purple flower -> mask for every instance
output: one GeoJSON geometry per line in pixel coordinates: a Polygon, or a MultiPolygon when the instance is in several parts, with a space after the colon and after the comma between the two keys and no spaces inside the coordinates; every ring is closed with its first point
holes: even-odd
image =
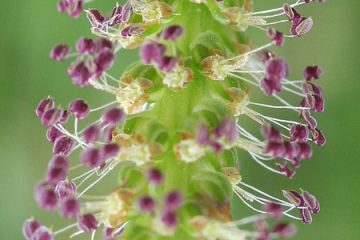
{"type": "Polygon", "coordinates": [[[80,212],[80,205],[77,199],[75,198],[68,198],[60,202],[60,213],[63,217],[68,218],[73,218],[77,217],[80,212]]]}
{"type": "Polygon", "coordinates": [[[323,96],[323,91],[321,87],[317,86],[314,84],[310,82],[305,82],[307,83],[304,83],[302,87],[303,87],[303,93],[309,95],[317,95],[322,98],[323,96]]]}
{"type": "Polygon", "coordinates": [[[96,9],[88,9],[90,10],[86,11],[86,15],[92,27],[96,29],[101,29],[103,26],[103,22],[105,21],[105,17],[96,9]]]}
{"type": "Polygon", "coordinates": [[[69,75],[72,79],[74,84],[75,84],[81,87],[87,86],[89,85],[89,81],[93,75],[94,70],[94,66],[93,63],[90,62],[86,63],[83,61],[79,61],[81,62],[75,62],[70,65],[68,69],[68,73],[69,75]]]}
{"type": "Polygon", "coordinates": [[[269,154],[274,157],[284,157],[286,150],[285,145],[281,142],[269,142],[265,145],[264,152],[269,154]]]}
{"type": "Polygon", "coordinates": [[[268,28],[267,34],[268,36],[273,42],[276,46],[282,47],[284,44],[284,38],[283,33],[282,33],[278,31],[273,28],[268,28]]]}
{"type": "Polygon", "coordinates": [[[114,240],[118,239],[118,236],[122,233],[124,228],[120,227],[123,230],[118,231],[118,229],[106,227],[103,230],[103,236],[104,240],[114,240]]]}
{"type": "Polygon", "coordinates": [[[98,227],[98,223],[95,217],[91,214],[84,214],[86,215],[81,215],[78,219],[78,225],[79,229],[85,232],[88,232],[96,230],[98,227]]]}
{"type": "Polygon", "coordinates": [[[313,130],[312,131],[312,139],[314,142],[316,144],[320,146],[321,146],[325,145],[326,141],[326,139],[322,132],[318,129],[317,128],[313,130]]]}
{"type": "Polygon", "coordinates": [[[146,212],[151,212],[153,211],[155,207],[155,203],[154,199],[149,196],[142,196],[138,201],[138,206],[141,211],[146,212]]]}
{"type": "Polygon", "coordinates": [[[87,17],[93,29],[102,29],[107,26],[111,26],[112,27],[118,25],[118,24],[127,22],[130,18],[132,12],[132,8],[128,5],[122,6],[117,4],[114,8],[112,13],[111,16],[107,17],[103,16],[97,9],[91,9],[87,11],[87,17]]]}
{"type": "Polygon", "coordinates": [[[91,125],[84,130],[83,135],[82,137],[85,142],[88,143],[94,142],[98,140],[100,136],[100,131],[101,133],[100,127],[96,124],[92,124],[94,125],[91,125]]]}
{"type": "Polygon", "coordinates": [[[234,118],[230,118],[226,117],[220,122],[218,126],[215,130],[215,135],[216,133],[217,137],[225,136],[228,141],[233,142],[237,139],[238,135],[237,129],[236,126],[236,122],[234,118]]]}
{"type": "Polygon", "coordinates": [[[76,44],[76,47],[79,54],[92,54],[94,52],[95,48],[95,43],[92,39],[86,38],[82,38],[78,40],[76,44]]]}
{"type": "Polygon", "coordinates": [[[269,96],[273,95],[274,93],[278,93],[282,91],[282,86],[280,82],[272,81],[265,78],[260,82],[260,86],[264,93],[269,96]]]}
{"type": "Polygon", "coordinates": [[[294,169],[290,168],[289,167],[287,164],[278,164],[279,171],[285,175],[289,178],[291,179],[296,173],[294,169]]]}
{"type": "Polygon", "coordinates": [[[276,58],[270,58],[270,59],[266,61],[265,66],[266,70],[264,79],[260,82],[260,86],[264,93],[269,96],[282,91],[282,87],[281,80],[288,76],[289,72],[288,65],[284,59],[276,58]]]}
{"type": "Polygon", "coordinates": [[[114,47],[112,42],[109,40],[105,38],[102,38],[98,39],[95,43],[95,52],[99,53],[105,50],[113,50],[114,47]]]}
{"type": "Polygon", "coordinates": [[[102,118],[103,123],[106,125],[114,126],[123,122],[125,118],[125,114],[123,110],[118,108],[113,108],[105,112],[102,118]]]}
{"type": "Polygon", "coordinates": [[[147,172],[147,177],[150,183],[152,183],[152,184],[157,186],[161,184],[162,184],[162,183],[164,179],[163,175],[161,171],[155,168],[150,168],[147,172]]]}
{"type": "Polygon", "coordinates": [[[174,211],[178,209],[181,205],[183,201],[183,198],[181,193],[177,191],[172,191],[166,194],[164,201],[164,207],[166,210],[167,211],[174,211]]]}
{"type": "Polygon", "coordinates": [[[276,224],[273,229],[273,233],[274,233],[281,237],[288,238],[294,236],[296,233],[296,227],[294,225],[286,223],[278,223],[280,224],[276,224]]]}
{"type": "Polygon", "coordinates": [[[164,56],[160,58],[160,59],[157,63],[158,68],[163,71],[170,72],[176,65],[178,61],[179,60],[175,57],[164,56]]]}
{"type": "Polygon", "coordinates": [[[38,183],[36,187],[35,188],[35,198],[40,208],[45,209],[50,211],[55,209],[57,206],[57,197],[53,186],[47,182],[41,182],[43,183],[38,183]]]}
{"type": "Polygon", "coordinates": [[[73,113],[74,114],[76,118],[80,119],[84,119],[88,114],[90,110],[89,111],[89,107],[87,103],[81,99],[76,99],[72,101],[69,106],[69,111],[73,113]]]}
{"type": "Polygon", "coordinates": [[[111,67],[113,62],[114,62],[115,56],[112,51],[108,50],[103,50],[103,51],[99,53],[95,60],[96,70],[96,77],[101,77],[106,70],[107,69],[111,67]]]}
{"type": "Polygon", "coordinates": [[[265,79],[266,79],[272,82],[279,82],[284,78],[288,76],[289,72],[288,65],[284,59],[278,58],[273,58],[267,61],[266,60],[265,69],[266,67],[265,79]]]}
{"type": "Polygon", "coordinates": [[[203,124],[199,124],[197,130],[197,134],[196,139],[197,137],[197,143],[200,145],[206,145],[208,143],[209,139],[209,131],[207,125],[203,124]]]}
{"type": "Polygon", "coordinates": [[[309,134],[309,132],[308,128],[302,125],[293,125],[290,130],[290,140],[293,141],[306,142],[308,138],[309,134]]]}
{"type": "Polygon", "coordinates": [[[320,67],[315,65],[316,66],[309,66],[305,68],[304,72],[304,76],[305,80],[310,81],[314,79],[318,79],[322,76],[323,72],[323,71],[320,67]]]}
{"type": "Polygon", "coordinates": [[[32,236],[33,236],[37,229],[39,229],[41,227],[41,223],[37,220],[32,218],[30,219],[28,219],[24,222],[22,230],[24,237],[28,240],[30,240],[32,236]]]}
{"type": "Polygon", "coordinates": [[[159,62],[166,50],[166,48],[164,45],[153,42],[151,42],[143,45],[140,50],[140,55],[142,59],[145,64],[150,64],[152,61],[159,62]]]}
{"type": "Polygon", "coordinates": [[[303,207],[305,206],[305,202],[303,198],[300,194],[295,191],[291,191],[293,190],[289,191],[283,191],[283,195],[289,200],[289,202],[293,204],[297,207],[303,207]]]}
{"type": "Polygon", "coordinates": [[[81,163],[91,168],[97,168],[102,166],[105,162],[104,158],[103,158],[99,149],[94,147],[92,147],[84,150],[81,155],[81,163]]]}
{"type": "Polygon", "coordinates": [[[41,120],[42,124],[49,127],[54,125],[60,123],[63,117],[64,111],[63,109],[57,108],[53,108],[47,111],[42,115],[41,120]]]}
{"type": "Polygon", "coordinates": [[[266,204],[264,209],[268,214],[274,218],[280,218],[282,215],[282,209],[281,205],[280,205],[276,203],[271,202],[266,204]]]}
{"type": "Polygon", "coordinates": [[[63,61],[70,53],[70,46],[64,44],[60,44],[58,45],[57,45],[52,49],[50,53],[50,57],[54,60],[59,61],[63,61]]]}
{"type": "Polygon", "coordinates": [[[164,225],[168,228],[170,229],[174,229],[177,225],[178,223],[177,217],[175,212],[168,211],[164,213],[163,213],[161,217],[161,220],[164,225]]]}
{"type": "Polygon", "coordinates": [[[68,155],[72,152],[74,143],[72,139],[66,136],[63,136],[59,138],[55,141],[53,148],[53,155],[60,154],[60,153],[67,156],[68,155]]]}
{"type": "Polygon", "coordinates": [[[311,116],[310,111],[306,110],[302,110],[300,114],[300,117],[304,119],[307,123],[309,129],[312,130],[316,129],[317,125],[317,122],[315,118],[311,116]]]}
{"type": "Polygon", "coordinates": [[[58,8],[59,12],[67,12],[69,15],[70,16],[75,18],[79,17],[83,9],[83,0],[61,0],[58,4],[58,8]]]}
{"type": "Polygon", "coordinates": [[[118,144],[112,143],[108,143],[110,144],[105,144],[101,149],[101,154],[104,159],[107,159],[115,157],[119,154],[120,150],[120,146],[118,144]]]}
{"type": "Polygon", "coordinates": [[[293,23],[291,28],[291,32],[292,34],[297,36],[301,36],[307,33],[311,30],[313,26],[313,22],[312,18],[308,18],[302,17],[300,21],[296,23],[293,23]]]}
{"type": "Polygon", "coordinates": [[[171,25],[164,29],[163,36],[165,40],[170,40],[174,41],[181,36],[184,32],[183,27],[182,27],[178,25],[171,25]]]}
{"type": "Polygon", "coordinates": [[[128,37],[140,35],[144,30],[144,28],[139,25],[135,24],[132,24],[122,29],[121,34],[122,37],[126,38],[128,37]]]}
{"type": "Polygon", "coordinates": [[[320,205],[315,196],[306,191],[304,191],[303,193],[302,191],[302,196],[305,202],[305,203],[311,212],[314,214],[318,213],[320,210],[320,205]]]}
{"type": "Polygon", "coordinates": [[[280,131],[270,124],[263,124],[261,128],[261,132],[263,136],[264,137],[265,137],[267,141],[274,142],[280,142],[282,141],[282,137],[280,131]]]}
{"type": "Polygon", "coordinates": [[[40,118],[48,111],[54,108],[55,105],[54,101],[52,97],[47,97],[49,98],[43,99],[41,100],[38,105],[35,111],[36,115],[40,118]]]}
{"type": "Polygon", "coordinates": [[[54,155],[49,164],[49,168],[57,167],[61,167],[67,169],[69,168],[70,164],[69,165],[69,160],[67,156],[61,154],[57,155],[54,155]]]}
{"type": "Polygon", "coordinates": [[[76,186],[74,182],[66,180],[58,182],[55,188],[55,191],[57,196],[60,200],[68,198],[71,198],[75,196],[76,190],[76,186]]]}
{"type": "Polygon", "coordinates": [[[47,180],[54,185],[55,185],[59,182],[63,180],[67,177],[68,171],[69,170],[63,167],[55,166],[50,166],[47,173],[47,180]]]}
{"type": "Polygon", "coordinates": [[[290,159],[296,158],[298,155],[298,148],[296,144],[292,142],[288,141],[283,141],[283,145],[285,150],[284,157],[290,159]]]}
{"type": "Polygon", "coordinates": [[[36,230],[30,239],[33,240],[54,240],[54,237],[50,230],[44,226],[41,226],[36,230]]]}
{"type": "Polygon", "coordinates": [[[299,155],[302,159],[307,159],[311,158],[312,154],[312,150],[310,145],[307,143],[297,143],[297,146],[298,144],[300,150],[299,155]]]}
{"type": "Polygon", "coordinates": [[[300,215],[302,219],[305,224],[311,224],[312,222],[312,216],[310,210],[307,208],[304,208],[300,209],[300,215]]]}
{"type": "Polygon", "coordinates": [[[47,139],[50,143],[54,143],[56,140],[64,135],[61,131],[56,128],[57,127],[51,126],[53,127],[50,127],[47,131],[46,135],[47,139]]]}
{"type": "Polygon", "coordinates": [[[310,31],[313,25],[313,20],[310,18],[302,17],[295,9],[291,7],[287,4],[285,4],[284,7],[284,11],[288,18],[291,22],[291,28],[290,30],[293,35],[297,36],[301,36],[305,34],[310,31]]]}

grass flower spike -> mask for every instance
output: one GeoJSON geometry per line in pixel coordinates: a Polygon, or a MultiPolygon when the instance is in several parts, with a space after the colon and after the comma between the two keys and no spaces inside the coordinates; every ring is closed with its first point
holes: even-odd
{"type": "Polygon", "coordinates": [[[49,56],[56,61],[69,61],[68,74],[74,85],[83,88],[93,88],[110,95],[113,101],[92,106],[82,99],[76,98],[69,103],[68,108],[62,108],[51,96],[41,100],[36,109],[36,114],[47,129],[46,137],[52,146],[53,155],[44,178],[35,186],[35,198],[40,208],[57,213],[70,221],[68,226],[54,226],[50,223],[45,225],[33,218],[26,220],[23,229],[24,237],[29,240],[69,239],[84,234],[90,239],[122,239],[126,240],[145,239],[243,240],[252,239],[263,240],[294,236],[296,229],[288,220],[300,221],[309,224],[320,210],[320,205],[315,196],[304,190],[283,190],[279,186],[279,196],[273,196],[251,185],[241,174],[245,169],[239,167],[244,159],[239,159],[238,152],[245,151],[249,158],[267,171],[292,179],[305,160],[311,158],[313,144],[323,146],[326,141],[314,116],[324,111],[325,103],[323,91],[317,84],[324,71],[317,65],[304,66],[303,79],[292,81],[289,63],[273,51],[290,41],[309,33],[314,23],[313,18],[300,15],[301,5],[324,1],[301,0],[266,10],[253,11],[253,0],[129,0],[121,5],[117,4],[107,13],[88,8],[86,0],[60,0],[57,9],[74,18],[85,15],[94,38],[80,37],[73,48],[66,44],[55,45],[49,56]],[[113,75],[111,71],[121,59],[119,53],[131,49],[138,49],[139,60],[128,66],[121,76],[113,75]],[[232,214],[231,198],[236,198],[235,204],[243,204],[254,211],[254,215],[235,218],[232,214]],[[250,27],[262,32],[269,41],[255,48],[246,33],[250,27]],[[288,25],[288,33],[277,30],[279,25],[288,25]],[[263,102],[257,102],[255,93],[264,94],[263,102]],[[260,130],[248,131],[249,121],[260,130]],[[101,187],[106,177],[111,186],[101,187]]]}

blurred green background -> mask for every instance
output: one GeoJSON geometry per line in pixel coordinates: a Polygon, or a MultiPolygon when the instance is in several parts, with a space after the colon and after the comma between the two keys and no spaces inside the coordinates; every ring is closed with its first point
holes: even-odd
{"type": "MultiPolygon", "coordinates": [[[[58,228],[57,215],[39,210],[33,199],[33,184],[41,178],[51,155],[51,149],[44,137],[45,130],[35,116],[34,109],[39,100],[51,94],[60,103],[65,107],[72,98],[79,97],[87,99],[91,105],[96,106],[109,100],[108,96],[90,89],[80,89],[73,86],[65,71],[67,64],[52,62],[48,57],[49,51],[55,43],[73,43],[82,35],[89,36],[89,26],[84,16],[74,22],[66,15],[56,13],[56,1],[36,0],[1,0],[0,7],[1,30],[0,35],[0,112],[1,116],[0,121],[0,194],[0,239],[21,240],[21,227],[24,220],[31,216],[36,216],[46,223],[52,223],[58,228]]],[[[289,61],[295,76],[299,76],[306,64],[320,64],[326,73],[321,82],[326,94],[326,111],[317,118],[327,137],[328,143],[323,149],[315,149],[315,156],[303,166],[292,181],[274,175],[251,163],[250,159],[244,159],[243,174],[249,183],[279,196],[281,189],[302,187],[316,194],[321,202],[321,213],[315,217],[313,225],[298,224],[300,232],[295,239],[346,240],[360,239],[359,196],[360,140],[360,120],[359,101],[360,97],[359,68],[359,4],[358,0],[329,0],[327,4],[317,4],[305,6],[300,12],[314,17],[315,26],[312,32],[301,39],[288,40],[286,47],[280,51],[289,61]]],[[[118,57],[118,63],[114,71],[119,73],[132,59],[137,58],[136,54],[121,53],[118,57]]],[[[278,0],[254,0],[256,9],[267,9],[285,2],[278,0]]],[[[111,9],[115,2],[111,0],[99,0],[91,4],[105,11],[111,9]]],[[[266,39],[252,31],[258,44],[266,39]]],[[[68,239],[63,236],[58,239],[68,239]]]]}

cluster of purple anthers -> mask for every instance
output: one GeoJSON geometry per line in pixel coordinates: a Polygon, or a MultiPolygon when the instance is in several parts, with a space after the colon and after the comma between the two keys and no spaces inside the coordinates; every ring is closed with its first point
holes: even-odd
{"type": "Polygon", "coordinates": [[[290,70],[286,61],[268,49],[274,46],[283,47],[286,38],[300,37],[310,31],[313,25],[312,18],[302,16],[295,8],[316,0],[299,0],[279,8],[254,12],[251,0],[187,0],[175,1],[129,0],[123,5],[116,4],[111,14],[105,15],[95,9],[83,10],[85,0],[59,0],[58,10],[76,18],[85,12],[92,31],[99,39],[82,38],[77,41],[75,53],[68,45],[61,44],[54,47],[50,54],[52,60],[60,61],[75,58],[68,68],[68,74],[78,87],[91,87],[112,94],[116,100],[93,109],[82,99],[72,100],[67,109],[56,105],[52,97],[41,100],[36,109],[36,114],[47,129],[46,137],[54,147],[45,178],[35,186],[35,199],[41,208],[50,211],[58,211],[61,217],[76,220],[73,224],[54,231],[32,218],[24,222],[23,233],[27,240],[50,240],[67,231],[73,230],[70,239],[86,232],[94,240],[102,229],[103,239],[159,239],[210,239],[239,240],[248,239],[264,240],[295,235],[296,229],[292,224],[281,222],[282,215],[311,224],[313,215],[320,211],[319,201],[307,191],[283,191],[284,200],[266,193],[244,182],[238,167],[237,149],[244,149],[255,162],[272,172],[292,178],[304,159],[312,157],[311,142],[322,147],[326,141],[313,115],[324,111],[324,98],[322,89],[314,83],[324,74],[318,65],[305,67],[302,80],[289,80],[290,70]],[[245,41],[227,49],[221,47],[217,35],[206,33],[212,26],[221,33],[224,41],[236,41],[250,27],[264,31],[271,42],[252,50],[245,41]],[[121,78],[109,74],[119,50],[139,48],[141,61],[129,67],[121,78]],[[111,193],[101,196],[89,195],[88,191],[116,169],[120,170],[119,183],[111,193]],[[229,200],[233,193],[247,206],[255,211],[256,215],[236,220],[231,217],[229,200]],[[261,108],[281,111],[288,110],[298,116],[299,120],[284,119],[261,114],[261,108]],[[212,20],[209,26],[200,27],[187,19],[200,12],[212,20]],[[249,133],[241,120],[244,115],[259,125],[260,133],[249,133]],[[268,100],[267,104],[251,101],[251,88],[261,90],[268,100]],[[279,32],[273,25],[291,23],[289,35],[279,32]],[[226,153],[231,153],[236,163],[232,165],[224,160],[226,153]],[[80,162],[74,165],[69,158],[75,154],[79,154],[80,162]],[[89,120],[90,113],[96,115],[99,111],[104,111],[95,121],[89,120]],[[289,95],[299,97],[298,104],[292,104],[289,95]],[[271,217],[276,225],[271,226],[265,221],[271,217]],[[254,232],[246,229],[249,224],[255,227],[254,232]],[[269,104],[275,100],[280,104],[269,104]]]}

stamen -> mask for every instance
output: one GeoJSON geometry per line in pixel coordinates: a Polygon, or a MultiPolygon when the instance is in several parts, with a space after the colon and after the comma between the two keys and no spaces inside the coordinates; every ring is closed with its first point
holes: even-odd
{"type": "Polygon", "coordinates": [[[78,118],[75,118],[74,123],[74,130],[76,138],[78,138],[78,118]]]}
{"type": "Polygon", "coordinates": [[[85,232],[81,230],[79,231],[78,231],[74,233],[71,235],[70,234],[70,238],[73,238],[82,234],[83,233],[85,232]]]}
{"type": "Polygon", "coordinates": [[[243,203],[251,209],[255,211],[256,212],[260,213],[261,214],[266,214],[267,212],[260,210],[254,207],[245,200],[239,193],[235,191],[234,193],[238,196],[243,203]]]}
{"type": "Polygon", "coordinates": [[[260,194],[275,200],[279,202],[281,202],[287,204],[289,203],[285,201],[275,197],[264,192],[250,185],[245,183],[246,182],[240,181],[242,182],[238,183],[252,190],[254,190],[254,191],[259,193],[260,194]]]}
{"type": "MultiPolygon", "coordinates": [[[[280,7],[278,8],[267,10],[255,12],[251,12],[246,14],[248,16],[263,14],[271,13],[281,11],[283,11],[283,7],[280,7]]],[[[295,3],[290,5],[290,7],[294,8],[295,7],[305,4],[306,3],[302,0],[299,0],[295,3]]]]}
{"type": "MultiPolygon", "coordinates": [[[[95,170],[90,170],[86,172],[81,175],[76,177],[72,179],[72,181],[76,181],[86,176],[94,171],[95,170]]],[[[81,166],[83,166],[82,164],[81,166]]]]}
{"type": "MultiPolygon", "coordinates": [[[[108,168],[105,173],[105,170],[104,173],[97,179],[91,184],[81,192],[78,196],[78,198],[79,198],[94,186],[100,181],[109,173],[111,172],[113,168],[108,168]]],[[[119,163],[119,161],[117,161],[114,165],[113,167],[117,166],[119,163]]]]}
{"type": "Polygon", "coordinates": [[[96,230],[94,230],[93,232],[92,230],[91,239],[91,240],[95,240],[96,230]]]}
{"type": "Polygon", "coordinates": [[[72,138],[80,144],[81,144],[82,149],[83,148],[87,146],[88,145],[84,142],[78,137],[72,134],[65,129],[61,124],[58,124],[53,126],[64,134],[71,138],[72,138]]]}
{"type": "Polygon", "coordinates": [[[239,58],[243,58],[242,57],[256,53],[260,51],[268,48],[274,45],[272,42],[267,44],[266,44],[260,47],[244,53],[240,55],[236,56],[223,60],[222,61],[223,64],[226,64],[226,62],[235,60],[239,58]]]}
{"type": "Polygon", "coordinates": [[[96,173],[94,169],[90,174],[85,177],[77,186],[79,188],[80,187],[89,179],[96,173]]]}
{"type": "Polygon", "coordinates": [[[110,106],[114,104],[118,103],[118,101],[114,101],[112,102],[111,102],[97,108],[91,109],[90,112],[93,112],[101,110],[110,106]]]}
{"type": "Polygon", "coordinates": [[[282,23],[289,22],[289,20],[279,20],[279,21],[264,23],[258,25],[265,26],[269,26],[278,24],[282,23]]]}
{"type": "Polygon", "coordinates": [[[237,125],[237,127],[241,132],[244,136],[248,137],[249,139],[259,143],[261,143],[261,141],[250,133],[243,128],[239,125],[237,125]]]}
{"type": "Polygon", "coordinates": [[[70,225],[58,230],[53,233],[54,235],[55,236],[60,234],[68,230],[77,226],[77,223],[70,225]]]}
{"type": "Polygon", "coordinates": [[[253,216],[252,216],[240,219],[241,220],[237,220],[229,223],[224,223],[224,225],[234,225],[238,226],[245,225],[256,222],[260,220],[264,220],[268,218],[268,216],[266,215],[255,215],[253,216]]]}
{"type": "Polygon", "coordinates": [[[250,152],[249,153],[255,161],[257,163],[267,169],[271,171],[272,172],[282,175],[286,175],[284,173],[274,169],[265,164],[254,155],[250,152]]]}
{"type": "Polygon", "coordinates": [[[249,102],[250,105],[252,105],[264,107],[276,109],[289,109],[304,110],[308,110],[311,108],[305,107],[301,107],[285,106],[278,106],[265,104],[252,102],[249,102]]]}

